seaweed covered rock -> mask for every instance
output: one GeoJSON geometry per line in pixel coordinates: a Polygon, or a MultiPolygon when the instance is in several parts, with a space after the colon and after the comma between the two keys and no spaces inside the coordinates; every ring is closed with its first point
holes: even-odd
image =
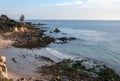
{"type": "Polygon", "coordinates": [[[51,76],[51,80],[49,81],[56,81],[58,75],[60,80],[61,81],[120,81],[120,77],[115,71],[108,67],[103,64],[97,63],[99,64],[94,64],[94,61],[93,64],[89,63],[87,64],[89,64],[94,67],[87,67],[83,64],[89,62],[86,60],[78,60],[74,61],[69,59],[68,60],[64,60],[54,65],[50,66],[45,66],[38,68],[37,72],[40,73],[44,74],[42,75],[47,75],[51,76]],[[101,67],[98,67],[99,66],[101,67]]]}

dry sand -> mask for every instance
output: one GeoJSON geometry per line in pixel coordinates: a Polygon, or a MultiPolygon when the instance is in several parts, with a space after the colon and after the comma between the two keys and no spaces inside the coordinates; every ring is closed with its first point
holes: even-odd
{"type": "Polygon", "coordinates": [[[14,41],[9,40],[4,40],[0,35],[0,48],[1,50],[9,47],[9,45],[10,47],[12,43],[13,45],[14,41]]]}

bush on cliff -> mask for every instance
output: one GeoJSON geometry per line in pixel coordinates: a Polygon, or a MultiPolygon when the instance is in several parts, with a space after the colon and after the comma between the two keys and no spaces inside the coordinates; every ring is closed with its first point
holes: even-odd
{"type": "Polygon", "coordinates": [[[13,27],[21,27],[23,25],[21,23],[17,22],[14,20],[9,18],[5,15],[1,15],[0,20],[0,30],[3,31],[7,31],[5,32],[10,31],[11,31],[15,28],[13,27]],[[4,17],[6,18],[3,18],[4,17]]]}

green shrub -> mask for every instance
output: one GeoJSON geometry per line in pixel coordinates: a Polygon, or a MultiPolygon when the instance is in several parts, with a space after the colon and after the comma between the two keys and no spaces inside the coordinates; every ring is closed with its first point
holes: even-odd
{"type": "Polygon", "coordinates": [[[12,81],[14,80],[9,80],[5,78],[0,77],[0,81],[12,81]]]}

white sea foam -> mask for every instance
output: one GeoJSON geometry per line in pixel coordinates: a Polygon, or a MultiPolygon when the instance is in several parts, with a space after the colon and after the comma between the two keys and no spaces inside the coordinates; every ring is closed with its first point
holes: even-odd
{"type": "Polygon", "coordinates": [[[109,66],[115,70],[116,70],[116,72],[120,73],[120,70],[118,68],[120,63],[120,59],[117,57],[120,57],[120,33],[113,32],[115,33],[102,31],[92,30],[87,30],[77,29],[65,28],[61,28],[62,32],[66,32],[69,36],[71,36],[82,39],[85,41],[78,40],[74,42],[70,42],[70,44],[68,41],[68,44],[64,44],[63,46],[61,45],[57,45],[53,46],[52,45],[53,49],[50,50],[52,54],[58,55],[59,57],[64,57],[66,56],[61,56],[61,54],[59,55],[59,53],[55,51],[53,51],[54,47],[55,49],[60,50],[60,52],[64,53],[64,55],[73,56],[73,57],[77,55],[79,57],[83,56],[84,59],[84,57],[94,59],[100,61],[102,61],[109,66]],[[116,66],[118,67],[115,67],[116,66]]]}
{"type": "MultiPolygon", "coordinates": [[[[56,21],[50,21],[48,22],[44,21],[49,24],[51,28],[56,27],[58,27],[61,31],[63,33],[67,33],[67,36],[79,38],[75,41],[69,42],[66,44],[60,45],[53,45],[49,47],[51,49],[47,49],[49,53],[61,58],[69,56],[69,55],[75,57],[75,56],[84,58],[84,57],[96,60],[99,60],[105,63],[111,67],[113,68],[120,73],[119,67],[120,67],[120,33],[120,21],[86,21],[58,21],[54,20],[56,21]],[[83,39],[81,40],[83,41],[79,40],[79,39],[83,39]]],[[[58,33],[56,34],[52,33],[52,36],[60,37],[63,34],[58,33]]]]}
{"type": "Polygon", "coordinates": [[[47,51],[51,54],[52,54],[57,57],[61,59],[68,58],[70,58],[70,56],[68,56],[64,54],[63,54],[56,50],[51,48],[46,48],[47,51]]]}

